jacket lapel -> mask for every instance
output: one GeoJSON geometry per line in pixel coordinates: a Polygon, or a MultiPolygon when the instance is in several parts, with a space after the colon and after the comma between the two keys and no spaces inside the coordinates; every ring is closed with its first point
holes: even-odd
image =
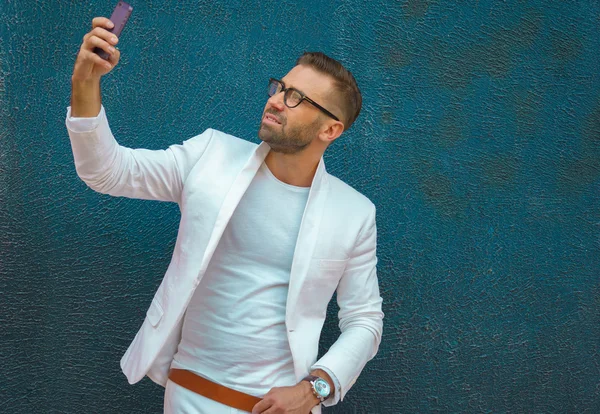
{"type": "Polygon", "coordinates": [[[294,313],[294,309],[299,299],[300,288],[305,281],[318,236],[329,184],[324,164],[323,158],[321,158],[313,180],[304,212],[295,248],[291,269],[286,311],[286,323],[289,329],[294,329],[291,317],[294,313]]]}
{"type": "Polygon", "coordinates": [[[259,145],[254,153],[249,159],[234,181],[224,200],[215,222],[214,228],[203,257],[203,263],[208,263],[212,257],[220,239],[238,204],[264,160],[270,149],[271,148],[264,142],[259,145]]]}

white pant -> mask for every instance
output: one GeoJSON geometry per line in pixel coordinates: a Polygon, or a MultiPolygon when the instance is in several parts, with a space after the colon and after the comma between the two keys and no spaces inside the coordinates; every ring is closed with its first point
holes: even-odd
{"type": "Polygon", "coordinates": [[[165,388],[164,401],[164,414],[247,414],[248,412],[229,407],[195,393],[169,380],[168,380],[165,388]]]}

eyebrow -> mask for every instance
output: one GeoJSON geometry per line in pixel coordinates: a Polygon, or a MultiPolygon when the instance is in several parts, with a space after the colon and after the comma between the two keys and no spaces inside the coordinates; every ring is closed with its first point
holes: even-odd
{"type": "Polygon", "coordinates": [[[288,85],[282,78],[281,81],[284,85],[284,89],[285,88],[289,87],[296,90],[301,93],[305,96],[307,96],[308,95],[301,90],[293,86],[288,86],[288,85]]]}

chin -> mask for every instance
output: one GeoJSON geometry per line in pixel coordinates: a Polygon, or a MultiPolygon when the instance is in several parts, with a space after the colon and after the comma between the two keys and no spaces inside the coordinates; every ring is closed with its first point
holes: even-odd
{"type": "Polygon", "coordinates": [[[258,135],[259,139],[265,142],[269,142],[270,138],[271,138],[272,134],[270,134],[268,130],[267,130],[262,126],[261,126],[258,131],[258,135]]]}

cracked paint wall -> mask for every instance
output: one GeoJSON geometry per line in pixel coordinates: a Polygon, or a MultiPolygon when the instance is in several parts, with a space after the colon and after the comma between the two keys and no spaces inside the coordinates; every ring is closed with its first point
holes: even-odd
{"type": "MultiPolygon", "coordinates": [[[[327,413],[482,412],[597,412],[600,408],[600,253],[600,64],[600,5],[594,1],[505,1],[449,2],[418,0],[344,1],[132,1],[134,13],[121,38],[122,61],[103,81],[103,99],[113,131],[122,145],[158,149],[190,138],[210,126],[255,142],[268,77],[284,75],[304,50],[321,50],[342,61],[355,75],[363,92],[364,108],[357,122],[325,155],[329,171],[367,195],[378,206],[379,274],[386,318],[382,346],[344,402],[327,413]]],[[[180,215],[176,205],[113,198],[90,191],[76,176],[64,121],[70,93],[70,76],[77,49],[94,16],[111,14],[113,2],[25,1],[3,0],[0,5],[0,322],[0,412],[22,413],[43,412],[161,412],[162,390],[147,379],[130,387],[119,369],[119,359],[134,336],[170,259],[180,215]]],[[[321,344],[324,353],[337,336],[336,306],[332,303],[321,344]]]]}

